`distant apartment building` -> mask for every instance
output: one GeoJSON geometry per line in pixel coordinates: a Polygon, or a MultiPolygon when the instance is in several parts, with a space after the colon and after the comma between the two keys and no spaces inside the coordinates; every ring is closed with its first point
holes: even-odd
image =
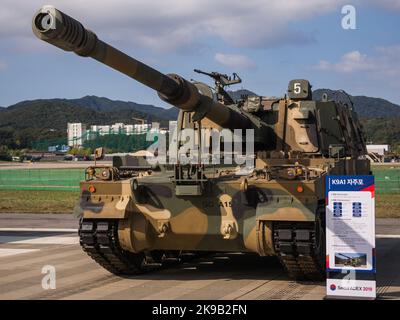
{"type": "Polygon", "coordinates": [[[115,123],[115,124],[110,126],[111,134],[124,134],[125,132],[124,127],[126,126],[122,123],[115,123]]]}
{"type": "Polygon", "coordinates": [[[135,125],[130,125],[126,126],[127,132],[127,134],[141,134],[149,131],[155,128],[152,124],[133,124],[135,125]]]}
{"type": "Polygon", "coordinates": [[[92,125],[90,128],[90,132],[93,134],[103,135],[114,134],[127,134],[125,135],[140,134],[145,133],[152,129],[153,129],[158,126],[153,126],[153,124],[157,124],[159,123],[147,124],[130,124],[116,123],[113,125],[92,125]]]}
{"type": "Polygon", "coordinates": [[[111,134],[111,126],[107,125],[92,125],[90,128],[91,133],[97,134],[100,135],[106,135],[111,134]]]}
{"type": "Polygon", "coordinates": [[[71,147],[81,147],[86,140],[90,140],[95,139],[98,135],[102,136],[112,134],[119,134],[130,135],[141,134],[149,132],[155,132],[164,134],[168,131],[164,129],[160,129],[159,124],[160,123],[154,122],[150,124],[143,123],[141,124],[132,124],[116,123],[112,125],[94,125],[90,126],[90,129],[86,129],[86,125],[81,123],[68,123],[68,145],[71,147]]]}
{"type": "Polygon", "coordinates": [[[67,127],[68,146],[73,147],[81,147],[86,139],[86,135],[87,131],[86,129],[86,125],[81,123],[69,123],[68,122],[67,127]]]}

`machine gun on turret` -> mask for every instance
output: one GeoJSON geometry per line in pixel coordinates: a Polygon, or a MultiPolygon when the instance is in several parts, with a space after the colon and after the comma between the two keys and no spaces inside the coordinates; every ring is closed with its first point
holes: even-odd
{"type": "Polygon", "coordinates": [[[228,75],[217,72],[211,72],[209,73],[198,69],[194,69],[194,72],[206,75],[214,79],[215,83],[215,90],[219,101],[221,101],[228,104],[233,104],[234,102],[230,95],[226,92],[225,87],[230,85],[237,84],[242,82],[242,80],[238,75],[237,73],[233,73],[232,76],[228,76],[228,75]]]}

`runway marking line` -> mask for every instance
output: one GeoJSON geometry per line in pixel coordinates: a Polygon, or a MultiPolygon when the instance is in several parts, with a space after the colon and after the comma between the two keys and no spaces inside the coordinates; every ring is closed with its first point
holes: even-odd
{"type": "Polygon", "coordinates": [[[39,249],[8,249],[0,248],[0,258],[3,257],[7,257],[20,254],[29,253],[41,250],[39,249]]]}
{"type": "MultiPolygon", "coordinates": [[[[44,277],[41,273],[41,269],[42,268],[38,267],[31,270],[26,270],[16,273],[0,278],[0,285],[5,286],[3,285],[14,283],[28,279],[36,277],[44,277]]],[[[53,263],[57,271],[57,272],[66,271],[79,267],[83,267],[83,269],[90,268],[94,263],[90,260],[84,259],[80,259],[64,263],[53,263]]]]}
{"type": "Polygon", "coordinates": [[[383,234],[378,234],[377,233],[376,238],[380,238],[385,239],[385,238],[390,239],[400,239],[400,235],[383,234]]]}
{"type": "Polygon", "coordinates": [[[15,261],[11,261],[6,263],[1,263],[0,266],[0,270],[11,270],[12,268],[25,267],[31,266],[35,264],[42,264],[40,263],[48,264],[52,264],[55,260],[63,258],[83,253],[82,252],[78,247],[77,249],[70,250],[66,251],[62,250],[62,252],[58,253],[45,254],[45,255],[37,257],[15,261]]]}
{"type": "Polygon", "coordinates": [[[111,276],[106,270],[102,269],[89,270],[91,271],[81,272],[73,275],[67,276],[62,276],[57,278],[57,289],[49,292],[45,292],[41,286],[40,282],[34,285],[29,286],[10,291],[6,293],[0,294],[0,300],[5,299],[11,300],[14,299],[25,299],[28,297],[35,298],[36,295],[38,299],[43,294],[51,298],[52,293],[56,294],[59,293],[63,290],[65,290],[72,286],[82,285],[82,282],[97,281],[95,280],[105,276],[111,276]]]}
{"type": "Polygon", "coordinates": [[[20,236],[0,236],[0,243],[3,244],[52,244],[71,245],[78,244],[79,242],[79,238],[75,236],[66,237],[60,236],[48,236],[43,237],[39,236],[40,237],[20,236]]]}
{"type": "Polygon", "coordinates": [[[0,228],[0,232],[58,232],[77,233],[78,231],[78,229],[58,228],[0,228]]]}

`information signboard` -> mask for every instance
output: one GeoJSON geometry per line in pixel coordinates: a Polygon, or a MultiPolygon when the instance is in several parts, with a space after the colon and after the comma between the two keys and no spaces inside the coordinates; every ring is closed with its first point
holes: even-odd
{"type": "Polygon", "coordinates": [[[375,223],[375,189],[373,176],[326,176],[326,239],[327,297],[341,297],[376,298],[375,223]]]}

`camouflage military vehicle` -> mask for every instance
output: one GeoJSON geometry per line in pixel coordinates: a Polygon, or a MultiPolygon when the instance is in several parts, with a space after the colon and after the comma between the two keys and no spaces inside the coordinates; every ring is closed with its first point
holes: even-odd
{"type": "Polygon", "coordinates": [[[140,272],[156,262],[161,264],[170,257],[179,257],[188,252],[252,252],[262,256],[277,255],[291,276],[298,278],[320,279],[323,274],[325,255],[324,215],[325,211],[325,175],[370,174],[369,162],[364,158],[366,151],[361,125],[351,105],[329,100],[324,96],[321,101],[313,101],[310,83],[305,80],[291,80],[285,97],[270,97],[254,96],[233,100],[223,87],[241,81],[236,75],[232,78],[216,73],[209,74],[217,82],[215,91],[202,82],[191,82],[175,74],[164,74],[125,54],[100,40],[94,33],[69,16],[52,7],[45,6],[35,14],[32,24],[34,33],[37,37],[66,51],[72,51],[83,57],[90,57],[118,71],[155,90],[161,99],[180,109],[177,125],[178,133],[187,128],[254,129],[254,167],[237,171],[235,166],[194,164],[182,165],[178,162],[172,165],[160,165],[157,170],[151,166],[142,170],[140,166],[130,165],[123,159],[111,167],[88,167],[86,181],[81,182],[81,197],[79,206],[82,216],[79,233],[82,247],[97,263],[115,274],[130,274],[140,272]]]}

